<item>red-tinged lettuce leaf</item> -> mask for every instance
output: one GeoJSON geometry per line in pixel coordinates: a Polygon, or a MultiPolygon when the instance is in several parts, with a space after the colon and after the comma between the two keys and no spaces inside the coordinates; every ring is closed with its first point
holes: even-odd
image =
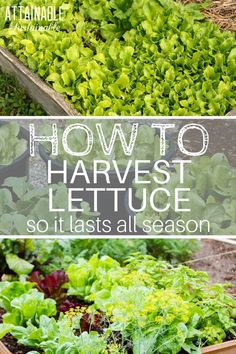
{"type": "Polygon", "coordinates": [[[44,292],[46,296],[50,297],[59,298],[61,294],[63,291],[62,287],[67,281],[68,283],[68,278],[64,271],[62,270],[57,270],[51,274],[44,277],[42,277],[39,271],[35,271],[31,274],[30,279],[30,281],[34,282],[37,284],[37,288],[43,292],[44,292]]]}
{"type": "Polygon", "coordinates": [[[78,305],[78,301],[76,299],[70,300],[72,299],[66,299],[63,303],[58,306],[58,311],[60,312],[64,312],[64,313],[68,311],[73,308],[76,308],[78,305]]]}

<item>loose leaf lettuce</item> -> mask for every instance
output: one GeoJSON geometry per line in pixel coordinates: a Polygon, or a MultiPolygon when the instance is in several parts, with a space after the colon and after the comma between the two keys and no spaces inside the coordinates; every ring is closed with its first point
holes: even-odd
{"type": "Polygon", "coordinates": [[[6,257],[6,261],[8,265],[9,268],[19,275],[23,275],[25,274],[27,275],[32,272],[32,271],[34,267],[31,263],[28,262],[14,254],[8,254],[6,257]]]}
{"type": "MultiPolygon", "coordinates": [[[[236,184],[236,170],[232,168],[228,160],[224,154],[218,153],[210,157],[205,156],[197,158],[192,161],[185,170],[184,175],[184,185],[179,183],[179,173],[178,166],[171,174],[170,181],[165,185],[171,196],[169,200],[171,206],[168,211],[158,213],[152,209],[149,200],[144,211],[137,213],[137,225],[142,229],[144,220],[154,221],[159,220],[163,221],[168,220],[176,221],[180,219],[186,222],[189,220],[208,220],[211,226],[210,233],[215,235],[226,234],[235,234],[236,230],[235,216],[236,184]],[[189,204],[190,212],[176,212],[174,204],[174,192],[177,187],[182,188],[190,188],[190,192],[186,193],[185,197],[189,198],[189,204]]],[[[164,186],[153,182],[153,178],[156,174],[154,172],[144,176],[144,180],[152,181],[148,186],[140,184],[134,185],[136,192],[136,198],[142,202],[143,194],[143,189],[146,188],[148,197],[154,189],[164,186]]],[[[158,202],[159,207],[165,207],[168,199],[166,195],[160,195],[158,202]]],[[[205,234],[209,233],[207,229],[203,229],[201,233],[205,234]]],[[[182,207],[186,207],[185,203],[182,207]]]]}
{"type": "MultiPolygon", "coordinates": [[[[16,25],[26,26],[24,21],[17,20],[1,24],[0,45],[5,46],[34,71],[51,84],[56,91],[63,94],[82,115],[119,115],[126,116],[141,115],[145,116],[162,115],[188,116],[193,115],[223,115],[236,104],[235,87],[236,73],[235,54],[236,42],[234,34],[227,32],[221,32],[217,25],[205,19],[197,5],[183,5],[173,0],[163,1],[152,0],[147,2],[139,0],[120,1],[116,0],[83,0],[79,2],[72,0],[68,2],[60,1],[56,4],[64,8],[64,19],[57,24],[61,29],[40,31],[17,29],[16,25]]],[[[15,0],[17,6],[24,5],[24,0],[15,0]]],[[[38,5],[37,0],[32,0],[31,5],[38,5]]],[[[46,20],[41,25],[50,25],[46,20]]],[[[32,25],[39,24],[32,20],[32,25]]]]}
{"type": "Polygon", "coordinates": [[[27,141],[24,139],[19,138],[20,126],[17,124],[19,123],[12,122],[1,125],[0,126],[0,165],[9,165],[20,156],[27,150],[27,141]]]}

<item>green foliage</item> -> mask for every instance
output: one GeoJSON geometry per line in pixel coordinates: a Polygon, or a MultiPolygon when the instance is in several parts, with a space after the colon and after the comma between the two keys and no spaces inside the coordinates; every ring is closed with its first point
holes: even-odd
{"type": "Polygon", "coordinates": [[[199,241],[195,240],[187,239],[165,239],[153,239],[147,240],[147,244],[148,252],[155,257],[160,260],[166,260],[172,263],[176,263],[183,262],[191,258],[192,254],[198,250],[199,246],[199,241]]]}
{"type": "Polygon", "coordinates": [[[78,240],[67,239],[59,240],[18,240],[8,239],[0,240],[0,254],[1,256],[0,271],[3,275],[7,270],[7,266],[18,275],[23,274],[27,274],[31,267],[39,268],[45,273],[51,273],[59,269],[65,270],[71,263],[76,263],[78,258],[83,257],[87,259],[97,252],[100,256],[107,255],[123,264],[126,258],[134,254],[139,253],[145,255],[150,254],[161,260],[167,260],[172,263],[176,263],[180,261],[185,261],[189,259],[194,251],[197,251],[199,245],[198,241],[192,240],[167,240],[163,239],[151,240],[133,240],[125,239],[93,240],[94,239],[78,240]],[[15,259],[18,262],[10,262],[15,259]]]}
{"type": "MultiPolygon", "coordinates": [[[[190,199],[190,204],[191,212],[175,212],[174,201],[171,197],[170,202],[171,207],[167,212],[158,213],[151,208],[149,203],[145,210],[137,214],[137,224],[142,229],[143,220],[166,220],[170,219],[175,221],[179,219],[186,221],[191,220],[209,220],[211,227],[210,233],[216,235],[228,235],[235,234],[236,222],[235,218],[236,198],[235,190],[236,184],[236,170],[232,168],[224,154],[218,153],[211,157],[206,156],[197,158],[192,161],[185,170],[184,175],[184,183],[180,185],[180,172],[178,168],[173,172],[169,181],[165,186],[173,197],[175,188],[190,188],[190,192],[183,195],[190,199]]],[[[147,188],[149,197],[153,190],[163,186],[156,183],[152,178],[158,175],[154,172],[143,177],[143,178],[152,182],[148,185],[134,185],[136,192],[136,197],[142,201],[143,188],[147,188]]],[[[163,194],[158,199],[159,207],[166,207],[167,198],[167,194],[163,194]]],[[[201,233],[208,234],[207,229],[203,229],[201,233]]],[[[180,204],[184,209],[184,203],[180,204]]]]}
{"type": "Polygon", "coordinates": [[[56,315],[55,301],[51,299],[45,299],[43,294],[32,288],[33,283],[11,282],[0,282],[0,305],[6,312],[3,317],[3,322],[0,326],[0,338],[9,332],[21,343],[29,347],[41,350],[46,354],[83,353],[105,354],[110,353],[127,353],[124,343],[129,343],[133,354],[156,353],[165,354],[169,353],[176,354],[181,352],[201,354],[201,346],[218,343],[225,339],[228,334],[234,335],[236,302],[225,291],[225,286],[218,284],[210,284],[207,273],[195,271],[183,265],[175,267],[164,261],[158,261],[150,256],[135,255],[128,258],[125,265],[121,266],[118,262],[107,256],[99,258],[96,254],[88,260],[80,257],[76,264],[71,264],[66,271],[69,279],[67,295],[73,295],[91,305],[85,312],[93,317],[96,313],[100,314],[102,327],[99,332],[83,331],[81,327],[81,311],[74,311],[72,316],[68,313],[56,315]],[[118,332],[120,336],[120,343],[115,340],[118,332]]]}
{"type": "Polygon", "coordinates": [[[13,283],[2,282],[0,285],[0,304],[7,312],[3,316],[3,322],[0,326],[0,338],[3,338],[9,331],[17,339],[19,343],[32,348],[40,348],[46,354],[73,354],[85,354],[89,353],[94,354],[104,353],[106,346],[105,338],[100,337],[98,333],[90,331],[90,333],[84,332],[78,337],[74,332],[80,329],[79,321],[71,321],[65,316],[61,314],[58,320],[55,319],[56,311],[55,301],[51,299],[44,299],[44,295],[35,289],[31,289],[33,283],[27,283],[23,284],[19,282],[11,282],[13,283]]]}
{"type": "Polygon", "coordinates": [[[56,313],[56,302],[52,299],[44,299],[44,295],[40,292],[35,289],[32,289],[33,283],[26,282],[26,283],[16,281],[11,283],[9,282],[1,282],[0,289],[0,303],[2,308],[7,311],[3,316],[3,320],[4,324],[11,324],[15,326],[24,325],[30,320],[32,324],[37,322],[41,315],[54,316],[56,313]]]}
{"type": "MultiPolygon", "coordinates": [[[[82,115],[148,115],[223,115],[236,104],[235,89],[235,53],[236,41],[233,33],[223,32],[213,23],[205,19],[197,5],[184,6],[173,1],[152,0],[147,2],[140,0],[119,1],[115,0],[83,0],[79,1],[71,0],[69,2],[57,1],[56,6],[63,5],[65,17],[59,24],[61,30],[29,31],[14,28],[16,24],[25,26],[25,22],[19,20],[2,24],[1,45],[5,46],[34,71],[50,83],[56,91],[63,94],[82,115]]],[[[15,5],[22,5],[24,1],[16,0],[15,5]]],[[[38,1],[32,0],[30,5],[37,5],[38,1]]],[[[41,25],[49,25],[44,21],[41,25]]]]}
{"type": "Polygon", "coordinates": [[[109,257],[99,259],[95,256],[88,261],[80,260],[77,265],[71,265],[67,272],[69,279],[69,292],[94,303],[92,307],[104,311],[110,319],[110,330],[120,331],[126,339],[132,339],[133,347],[133,352],[138,354],[146,352],[151,353],[179,353],[182,349],[189,353],[199,353],[202,345],[220,342],[225,338],[227,332],[234,333],[235,320],[233,320],[236,302],[226,294],[222,285],[210,285],[207,274],[203,272],[197,272],[184,266],[173,268],[167,263],[157,261],[153,258],[147,256],[131,257],[127,262],[126,267],[121,267],[109,257]]]}
{"type": "Polygon", "coordinates": [[[122,263],[124,262],[127,257],[133,254],[138,253],[145,255],[150,254],[161,260],[167,260],[173,263],[177,263],[181,261],[185,261],[190,258],[194,251],[197,251],[199,244],[197,240],[167,240],[163,239],[153,240],[137,240],[125,239],[93,240],[92,238],[85,240],[44,240],[34,240],[33,242],[34,246],[33,257],[34,262],[46,273],[51,273],[59,269],[66,269],[71,264],[76,262],[78,258],[83,257],[87,259],[98,253],[101,257],[107,255],[122,263]]]}
{"type": "Polygon", "coordinates": [[[3,322],[5,323],[14,324],[15,326],[20,325],[25,325],[29,319],[33,323],[37,323],[37,322],[41,315],[53,316],[56,315],[56,302],[52,299],[44,299],[44,295],[35,289],[31,289],[28,293],[23,294],[19,297],[15,298],[11,301],[11,310],[7,313],[3,315],[3,322]]]}
{"type": "MultiPolygon", "coordinates": [[[[42,315],[39,320],[38,326],[30,324],[26,327],[18,326],[11,330],[11,332],[15,338],[17,338],[19,343],[35,348],[40,348],[46,354],[100,354],[105,353],[106,343],[105,338],[101,338],[96,332],[89,332],[91,333],[84,332],[78,337],[72,332],[77,329],[76,324],[71,324],[69,320],[64,317],[60,318],[57,322],[54,318],[49,318],[48,316],[42,315]]],[[[32,352],[33,354],[38,352],[32,352]]]]}
{"type": "Polygon", "coordinates": [[[1,239],[3,240],[0,240],[0,270],[1,274],[5,272],[6,270],[7,264],[6,259],[8,255],[12,255],[13,254],[17,255],[20,259],[21,260],[26,261],[30,261],[31,263],[32,259],[33,261],[32,254],[34,251],[34,241],[29,239],[25,240],[1,239]]]}
{"type": "Polygon", "coordinates": [[[1,308],[2,308],[7,311],[11,311],[11,303],[14,299],[19,297],[24,294],[29,292],[29,290],[33,287],[33,283],[24,283],[19,281],[16,281],[12,282],[1,282],[0,285],[0,302],[1,308]]]}
{"type": "Polygon", "coordinates": [[[0,71],[0,89],[1,93],[0,102],[0,116],[39,116],[46,115],[38,104],[32,102],[30,98],[25,93],[24,89],[20,88],[19,85],[13,77],[7,74],[5,74],[0,71]]]}
{"type": "Polygon", "coordinates": [[[195,240],[184,240],[180,239],[176,240],[154,239],[156,240],[148,239],[143,239],[135,240],[122,238],[124,239],[92,240],[94,239],[82,240],[73,240],[71,246],[71,255],[79,255],[89,259],[94,254],[99,253],[100,256],[107,255],[115,259],[121,263],[123,263],[128,256],[136,253],[140,253],[144,255],[149,254],[154,256],[158,259],[168,260],[174,263],[187,260],[191,257],[192,253],[198,249],[198,242],[195,240]]]}
{"type": "MultiPolygon", "coordinates": [[[[25,177],[20,178],[10,177],[5,180],[0,192],[0,234],[5,235],[24,235],[28,234],[27,227],[27,220],[32,220],[36,221],[43,219],[48,223],[49,228],[47,234],[55,234],[54,219],[56,217],[63,217],[65,224],[64,233],[66,234],[70,233],[70,216],[73,220],[77,219],[77,215],[75,212],[71,213],[67,212],[67,187],[62,183],[50,186],[53,190],[54,200],[54,208],[59,209],[64,207],[65,212],[49,212],[49,190],[49,186],[37,189],[29,183],[27,182],[25,177]],[[14,197],[18,197],[15,202],[14,197]]],[[[98,214],[91,213],[88,203],[84,202],[81,205],[84,210],[78,217],[85,222],[87,220],[98,214]]],[[[37,230],[31,234],[38,233],[37,230]]]]}
{"type": "Polygon", "coordinates": [[[18,275],[25,275],[31,273],[34,267],[31,263],[22,259],[16,255],[14,254],[10,254],[6,255],[6,262],[9,268],[10,269],[16,273],[18,275]]]}
{"type": "MultiPolygon", "coordinates": [[[[119,167],[127,167],[128,161],[132,159],[132,166],[135,160],[147,160],[154,161],[160,159],[160,138],[156,130],[145,124],[139,125],[133,153],[129,156],[125,155],[120,138],[117,134],[114,144],[112,152],[110,155],[106,155],[103,150],[99,139],[94,138],[93,145],[91,152],[79,158],[84,162],[85,167],[90,170],[93,170],[93,160],[103,160],[108,161],[111,165],[111,169],[115,170],[112,162],[114,159],[119,167]]],[[[67,126],[71,125],[71,121],[66,121],[63,128],[59,129],[58,128],[59,152],[57,156],[50,155],[51,158],[60,161],[67,160],[69,166],[75,166],[78,161],[78,157],[67,153],[64,148],[62,142],[63,134],[67,126]]],[[[86,133],[82,130],[73,129],[69,134],[68,141],[69,146],[72,151],[83,151],[88,142],[87,143],[88,138],[86,133]]],[[[103,133],[103,137],[107,144],[110,140],[114,129],[114,122],[112,119],[101,122],[94,120],[86,121],[86,125],[92,132],[95,138],[97,134],[97,129],[96,124],[101,123],[103,133]]],[[[121,127],[126,141],[129,145],[132,129],[132,124],[126,122],[121,123],[121,127]]],[[[42,129],[42,134],[47,135],[51,133],[51,126],[45,123],[42,129]]],[[[51,154],[51,144],[45,143],[44,145],[48,153],[51,154]]],[[[168,154],[169,142],[167,139],[166,146],[166,151],[168,154]]]]}
{"type": "Polygon", "coordinates": [[[26,140],[19,137],[20,130],[20,126],[17,123],[13,122],[12,122],[0,125],[0,165],[9,165],[16,159],[24,153],[27,149],[27,142],[26,140]]]}

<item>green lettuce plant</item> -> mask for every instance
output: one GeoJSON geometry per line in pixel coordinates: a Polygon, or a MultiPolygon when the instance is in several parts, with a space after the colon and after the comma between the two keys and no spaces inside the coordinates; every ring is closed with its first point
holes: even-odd
{"type": "Polygon", "coordinates": [[[133,240],[123,238],[122,240],[118,239],[114,240],[97,240],[93,239],[81,240],[77,239],[43,240],[34,240],[4,239],[0,241],[1,266],[0,270],[5,279],[16,279],[16,276],[26,275],[30,273],[34,268],[39,269],[45,274],[51,274],[59,269],[66,270],[70,264],[76,263],[79,258],[83,257],[87,259],[91,258],[93,254],[97,253],[101,256],[107,255],[113,258],[123,264],[128,256],[138,253],[145,255],[151,254],[160,260],[167,260],[174,264],[179,262],[188,260],[194,252],[198,250],[199,246],[199,242],[195,240],[167,240],[163,239],[153,240],[133,240]]]}
{"type": "Polygon", "coordinates": [[[27,150],[27,141],[24,139],[19,137],[20,129],[20,127],[18,123],[14,122],[4,124],[0,125],[0,165],[9,165],[20,156],[27,150]]]}
{"type": "MultiPolygon", "coordinates": [[[[82,204],[84,211],[81,215],[77,215],[75,212],[71,213],[67,211],[63,212],[49,212],[49,186],[39,188],[35,188],[34,186],[27,182],[25,177],[20,178],[10,177],[5,180],[0,192],[0,233],[3,235],[23,235],[28,234],[27,229],[27,220],[34,219],[36,222],[42,219],[47,221],[49,226],[48,233],[51,234],[55,234],[54,223],[54,218],[62,216],[65,221],[65,227],[64,231],[66,235],[71,232],[69,227],[70,217],[74,220],[79,217],[85,221],[96,216],[97,214],[91,212],[88,203],[84,202],[82,204]]],[[[67,188],[64,184],[60,183],[57,185],[53,185],[52,187],[54,195],[54,206],[56,209],[63,208],[67,209],[66,201],[67,199],[67,188]]]]}
{"type": "MultiPolygon", "coordinates": [[[[45,113],[38,104],[34,103],[26,94],[25,90],[21,87],[19,85],[15,78],[8,74],[4,73],[0,69],[0,89],[1,93],[0,102],[0,116],[41,116],[45,115],[45,113]]],[[[2,18],[5,18],[5,14],[1,12],[0,8],[0,16],[2,16],[0,23],[2,18]]]]}
{"type": "MultiPolygon", "coordinates": [[[[190,192],[186,194],[190,201],[191,212],[176,212],[174,208],[174,203],[171,197],[170,202],[171,206],[169,210],[164,212],[158,213],[152,209],[149,203],[144,211],[137,213],[137,225],[142,229],[143,221],[148,219],[153,221],[158,220],[164,221],[169,219],[176,221],[180,219],[185,221],[192,220],[209,220],[211,227],[210,233],[216,235],[230,235],[235,234],[236,226],[235,214],[236,202],[235,185],[236,187],[236,170],[232,168],[227,158],[224,154],[218,153],[210,157],[205,156],[197,158],[192,161],[185,170],[184,175],[184,185],[179,183],[180,178],[178,167],[171,175],[170,180],[166,186],[172,197],[176,188],[190,188],[190,192]]],[[[143,188],[147,188],[148,197],[154,189],[164,186],[153,182],[154,172],[143,177],[143,178],[152,182],[148,185],[134,184],[136,198],[142,202],[143,188]]],[[[167,200],[167,195],[162,194],[158,199],[159,207],[165,207],[167,200]]],[[[204,235],[208,233],[207,228],[201,231],[204,235]]]]}
{"type": "Polygon", "coordinates": [[[44,299],[44,295],[35,289],[31,289],[28,293],[22,294],[19,298],[14,298],[11,302],[11,311],[3,315],[3,322],[16,325],[21,325],[25,324],[29,319],[33,323],[37,322],[41,315],[54,316],[56,313],[56,305],[54,299],[44,299]]]}
{"type": "MultiPolygon", "coordinates": [[[[132,160],[132,166],[135,160],[150,160],[152,162],[160,158],[160,138],[155,129],[146,124],[141,124],[138,129],[138,131],[133,152],[130,156],[126,156],[119,138],[116,139],[112,153],[109,156],[105,155],[102,149],[100,140],[95,138],[94,140],[92,149],[90,153],[80,158],[84,163],[84,164],[89,170],[93,170],[93,160],[105,160],[111,163],[111,168],[113,168],[112,161],[114,159],[119,167],[126,167],[128,160],[132,160]]],[[[78,157],[68,154],[65,150],[62,143],[62,137],[66,127],[71,124],[71,120],[63,123],[63,128],[58,129],[59,152],[57,156],[51,156],[51,145],[46,143],[44,145],[46,150],[50,155],[51,158],[60,161],[67,160],[69,166],[71,167],[75,166],[78,161],[78,157]]],[[[68,145],[72,151],[83,151],[85,146],[87,146],[87,136],[84,132],[75,129],[70,132],[68,139],[68,145]]],[[[111,138],[114,126],[114,122],[112,119],[101,122],[101,124],[105,141],[108,143],[111,138]]],[[[123,132],[127,142],[129,142],[133,125],[127,122],[122,122],[121,124],[123,132]]],[[[95,121],[86,121],[86,125],[92,132],[95,137],[97,133],[96,124],[99,121],[95,121]]],[[[48,135],[51,131],[51,127],[46,123],[42,128],[42,134],[48,135]]],[[[166,146],[167,154],[170,147],[169,141],[167,139],[166,146]]]]}
{"type": "MultiPolygon", "coordinates": [[[[101,354],[105,353],[106,346],[107,344],[105,338],[102,338],[97,332],[83,332],[80,336],[76,336],[74,333],[78,328],[78,324],[70,322],[66,317],[62,316],[56,322],[56,320],[45,315],[41,315],[39,319],[38,325],[32,324],[30,321],[27,326],[28,327],[18,326],[11,327],[11,333],[18,341],[20,343],[26,346],[37,349],[46,354],[85,354],[89,353],[94,354],[101,354]]],[[[2,331],[7,329],[7,324],[1,325],[2,331]]],[[[38,351],[31,351],[28,353],[34,354],[38,353],[38,351]]]]}
{"type": "Polygon", "coordinates": [[[19,275],[22,274],[26,274],[28,269],[30,268],[30,264],[33,260],[32,256],[34,251],[34,241],[29,239],[25,240],[21,239],[16,240],[12,239],[2,239],[0,242],[0,271],[2,275],[6,270],[7,266],[19,275]],[[15,255],[19,258],[12,258],[12,255],[15,255]]]}
{"type": "MultiPolygon", "coordinates": [[[[63,94],[68,101],[83,115],[119,115],[126,116],[141,115],[146,116],[155,115],[174,115],[178,116],[201,115],[223,115],[236,104],[235,89],[235,71],[236,42],[234,34],[227,32],[221,32],[217,25],[205,19],[197,5],[193,4],[185,6],[172,0],[153,0],[146,2],[139,0],[120,1],[116,0],[83,0],[79,1],[71,0],[67,2],[57,0],[56,5],[64,8],[64,20],[58,23],[59,29],[40,31],[16,29],[16,25],[27,26],[28,22],[19,20],[1,23],[0,44],[10,50],[23,62],[53,86],[56,91],[63,94]]],[[[24,1],[16,0],[15,5],[24,5],[24,1]]],[[[32,0],[29,5],[38,5],[37,0],[32,0]]],[[[50,25],[45,20],[41,25],[50,25]]]]}
{"type": "Polygon", "coordinates": [[[183,265],[174,267],[167,262],[157,260],[150,256],[135,255],[128,258],[123,266],[108,256],[99,258],[96,254],[89,260],[80,257],[77,263],[69,266],[67,270],[67,275],[69,279],[67,295],[74,295],[82,305],[68,312],[57,314],[54,299],[44,299],[44,295],[37,290],[32,288],[33,284],[28,282],[0,282],[0,305],[6,312],[3,317],[3,322],[0,326],[0,339],[10,332],[21,344],[34,349],[31,354],[41,351],[46,354],[67,354],[88,353],[101,354],[114,353],[153,354],[157,352],[161,354],[171,353],[176,354],[184,352],[200,354],[203,346],[219,343],[229,336],[235,336],[236,301],[225,291],[225,285],[210,283],[207,273],[193,270],[183,265]],[[83,313],[82,307],[86,309],[86,316],[100,319],[98,331],[84,331],[81,325],[83,313]]]}
{"type": "Polygon", "coordinates": [[[184,266],[173,268],[166,262],[158,262],[150,256],[134,256],[128,259],[126,267],[121,268],[106,258],[99,260],[94,257],[86,263],[83,259],[77,266],[70,266],[67,272],[69,279],[69,290],[93,302],[92,306],[103,311],[110,316],[111,329],[122,333],[125,338],[132,338],[133,348],[133,353],[143,353],[148,347],[148,352],[153,353],[157,350],[161,353],[179,353],[182,349],[189,353],[195,352],[200,354],[200,346],[220,342],[226,337],[226,332],[234,333],[235,301],[226,294],[222,285],[210,285],[208,275],[203,272],[197,272],[184,266]],[[97,261],[97,266],[91,278],[91,267],[97,261]],[[82,269],[87,270],[89,266],[90,270],[82,273],[82,269]],[[106,270],[103,268],[106,263],[106,270]],[[101,274],[101,264],[103,272],[101,274]]]}

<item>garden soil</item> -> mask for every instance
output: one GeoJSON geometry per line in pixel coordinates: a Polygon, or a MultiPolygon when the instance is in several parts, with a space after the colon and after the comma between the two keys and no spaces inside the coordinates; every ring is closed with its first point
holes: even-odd
{"type": "MultiPolygon", "coordinates": [[[[17,343],[17,341],[11,334],[7,334],[1,341],[7,348],[8,350],[14,354],[27,354],[30,350],[30,348],[23,345],[17,343]]],[[[1,308],[0,311],[0,323],[2,323],[2,316],[4,313],[4,312],[1,308]]]]}
{"type": "Polygon", "coordinates": [[[193,268],[193,269],[208,272],[212,283],[218,282],[219,283],[230,283],[233,285],[227,289],[236,299],[236,247],[219,241],[211,240],[201,240],[201,248],[193,257],[194,263],[188,262],[187,261],[187,265],[193,268]],[[235,252],[233,253],[219,256],[219,254],[231,252],[235,252]]]}

